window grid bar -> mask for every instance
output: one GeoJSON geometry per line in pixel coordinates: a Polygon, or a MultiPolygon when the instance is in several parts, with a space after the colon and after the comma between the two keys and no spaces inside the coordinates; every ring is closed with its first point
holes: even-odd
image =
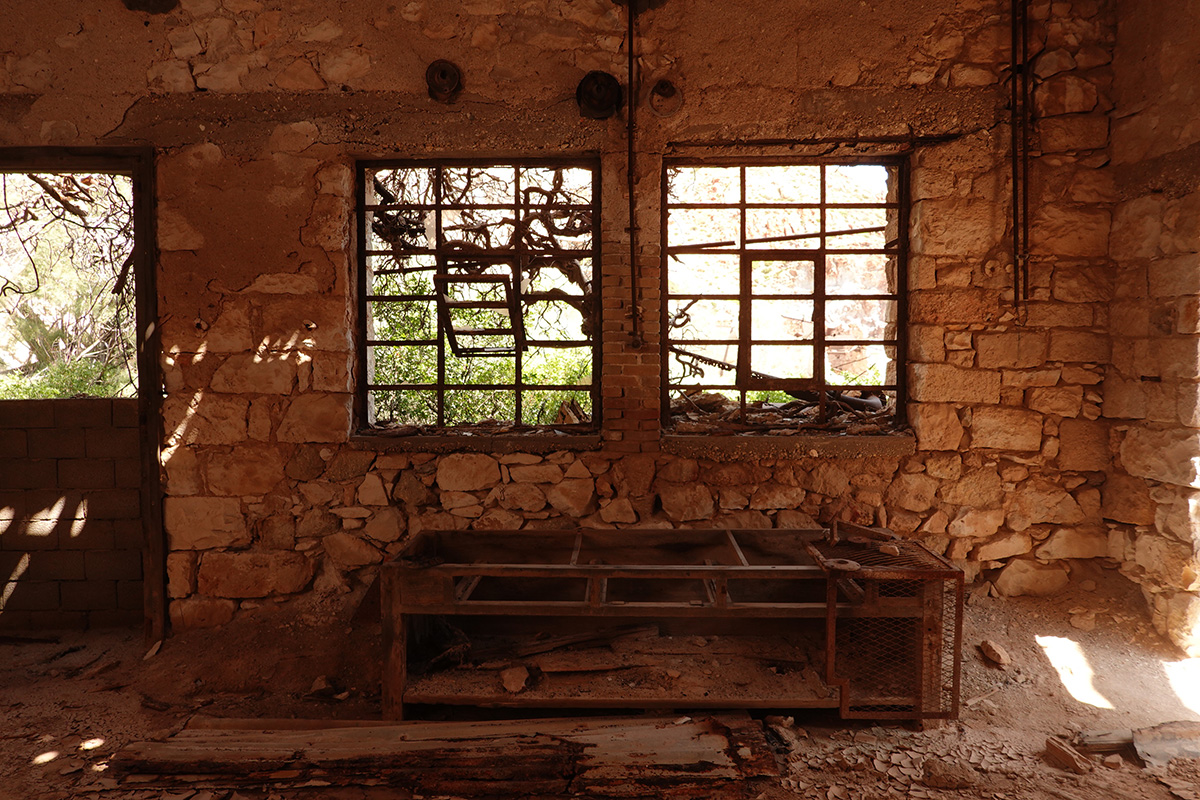
{"type": "MultiPolygon", "coordinates": [[[[506,391],[513,394],[498,407],[507,408],[514,424],[526,426],[530,408],[526,391],[580,392],[590,394],[590,425],[602,418],[598,380],[602,350],[597,338],[558,340],[530,339],[524,343],[547,352],[563,352],[567,358],[586,350],[590,356],[592,377],[586,384],[529,382],[525,356],[518,352],[504,355],[512,361],[499,373],[475,372],[489,383],[451,382],[457,369],[447,349],[444,319],[437,322],[437,338],[369,336],[370,316],[391,303],[414,303],[412,314],[419,314],[423,304],[436,302],[436,295],[422,292],[372,292],[375,277],[389,278],[397,288],[411,286],[411,275],[479,272],[492,262],[509,264],[516,312],[525,317],[526,306],[553,314],[556,305],[565,313],[581,313],[589,333],[603,329],[599,319],[601,280],[596,271],[601,247],[594,223],[598,218],[600,174],[594,157],[559,159],[507,159],[501,162],[472,160],[366,161],[358,163],[359,187],[360,340],[365,351],[360,358],[364,401],[356,400],[360,420],[367,423],[366,408],[372,404],[369,392],[415,390],[429,393],[431,418],[438,427],[477,420],[465,419],[451,392],[506,391]],[[436,347],[436,381],[375,382],[366,372],[370,352],[390,353],[393,363],[403,362],[405,347],[436,347]],[[486,219],[487,230],[494,232],[500,222],[507,247],[465,252],[446,245],[449,225],[459,226],[458,212],[498,212],[503,220],[486,219]],[[555,270],[554,259],[568,259],[584,268],[584,277],[570,273],[551,291],[522,291],[522,277],[533,265],[555,270]],[[431,212],[433,247],[378,247],[383,244],[423,243],[424,236],[373,227],[374,214],[398,213],[405,227],[431,212]],[[531,211],[555,216],[546,222],[550,238],[563,237],[571,244],[586,240],[588,247],[541,247],[527,238],[531,211]],[[370,186],[377,175],[387,181],[389,168],[409,172],[391,175],[404,192],[376,196],[370,186]],[[483,181],[472,183],[472,192],[455,191],[450,171],[458,167],[471,168],[471,179],[487,174],[483,181]],[[511,192],[504,202],[466,202],[506,183],[511,192]],[[421,193],[429,202],[388,202],[407,195],[410,189],[421,193]],[[545,187],[546,193],[526,198],[526,184],[545,187]],[[569,199],[542,205],[537,199],[553,199],[556,193],[569,199]],[[527,174],[525,168],[546,168],[543,174],[527,174]],[[431,263],[406,266],[424,255],[431,263]],[[565,234],[554,230],[566,220],[570,223],[565,234]]],[[[470,312],[488,305],[482,300],[463,305],[470,312]]],[[[472,226],[480,215],[465,216],[461,223],[472,226]]],[[[552,415],[556,398],[540,407],[552,415]]],[[[489,352],[468,356],[494,361],[489,352]]],[[[425,376],[407,369],[399,374],[425,376]]]]}
{"type": "Polygon", "coordinates": [[[719,388],[736,390],[744,419],[748,389],[767,383],[807,382],[818,389],[818,419],[828,421],[826,391],[851,389],[902,390],[905,305],[903,292],[905,244],[903,237],[907,212],[901,199],[906,197],[903,160],[883,158],[854,162],[887,168],[889,180],[885,202],[830,202],[832,168],[843,164],[835,161],[737,162],[669,158],[663,172],[685,167],[725,168],[738,177],[738,202],[679,202],[668,193],[669,177],[664,173],[662,219],[663,249],[668,258],[664,272],[663,315],[668,322],[673,305],[699,301],[738,302],[737,339],[717,337],[698,339],[674,338],[682,333],[666,323],[663,347],[664,422],[669,422],[669,394],[680,389],[719,388]],[[812,164],[818,167],[817,202],[748,203],[748,167],[792,165],[798,163],[812,164]],[[707,294],[670,292],[670,259],[685,255],[725,256],[738,259],[738,293],[707,294]],[[828,370],[831,349],[884,346],[892,356],[888,370],[897,373],[895,381],[868,385],[832,383],[828,370]],[[756,301],[807,301],[812,303],[812,330],[810,338],[758,339],[753,336],[751,305],[756,301]],[[672,383],[671,372],[679,355],[674,347],[738,347],[734,383],[672,383]],[[686,210],[737,210],[738,219],[737,241],[666,245],[673,232],[670,212],[686,210]],[[886,257],[883,276],[892,291],[830,293],[830,255],[873,255],[886,257]],[[886,338],[840,338],[828,329],[830,303],[840,301],[879,302],[878,308],[889,311],[882,323],[895,334],[886,338]],[[758,263],[789,260],[813,262],[812,293],[755,294],[752,283],[758,263]],[[766,378],[750,352],[755,345],[808,347],[812,353],[812,378],[778,379],[766,378]],[[760,209],[819,210],[818,230],[811,234],[763,235],[752,240],[747,236],[749,214],[760,209]],[[884,225],[869,224],[851,229],[849,220],[838,219],[833,227],[830,212],[841,210],[881,210],[890,212],[884,225]],[[846,236],[877,234],[888,239],[883,247],[830,247],[846,236]],[[803,250],[765,245],[794,241],[817,244],[803,250]]]}

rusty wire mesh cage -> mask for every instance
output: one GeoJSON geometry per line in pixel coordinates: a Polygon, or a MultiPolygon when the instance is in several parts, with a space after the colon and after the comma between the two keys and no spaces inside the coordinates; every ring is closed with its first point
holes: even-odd
{"type": "Polygon", "coordinates": [[[809,546],[818,563],[828,571],[826,682],[840,689],[842,718],[954,718],[958,714],[963,597],[963,573],[916,542],[896,540],[885,542],[815,542],[809,546]]]}

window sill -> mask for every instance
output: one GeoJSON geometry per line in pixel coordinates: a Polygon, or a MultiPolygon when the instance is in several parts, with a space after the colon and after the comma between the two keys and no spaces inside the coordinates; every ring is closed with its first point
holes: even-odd
{"type": "Polygon", "coordinates": [[[754,435],[680,435],[664,434],[661,440],[662,451],[676,455],[719,461],[728,461],[764,458],[779,458],[792,459],[808,457],[840,458],[897,457],[912,455],[915,451],[915,437],[910,433],[879,435],[808,435],[786,436],[754,435]]]}
{"type": "Polygon", "coordinates": [[[355,449],[385,452],[416,452],[449,453],[457,452],[522,453],[544,454],[560,451],[579,451],[599,449],[602,442],[600,434],[505,434],[497,435],[479,434],[390,436],[382,433],[372,433],[362,432],[351,437],[348,444],[355,449]]]}

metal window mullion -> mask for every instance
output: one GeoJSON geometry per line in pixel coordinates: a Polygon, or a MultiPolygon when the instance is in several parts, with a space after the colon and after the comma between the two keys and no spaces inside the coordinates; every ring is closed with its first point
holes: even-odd
{"type": "MultiPolygon", "coordinates": [[[[435,169],[434,191],[435,211],[435,247],[438,272],[445,274],[449,266],[443,250],[443,224],[442,217],[443,185],[443,167],[438,165],[435,169]]],[[[436,397],[437,423],[439,427],[445,426],[445,396],[446,372],[445,368],[446,348],[446,335],[441,313],[438,317],[439,330],[437,340],[438,356],[437,367],[438,371],[436,397]]]]}
{"type": "Polygon", "coordinates": [[[371,349],[368,334],[367,316],[370,303],[368,291],[374,289],[373,282],[368,282],[367,275],[369,264],[366,218],[371,212],[366,209],[368,168],[358,163],[356,194],[359,209],[356,220],[356,230],[359,246],[356,254],[357,272],[355,278],[358,298],[356,327],[362,347],[355,365],[357,384],[354,401],[356,425],[367,426],[374,423],[370,416],[369,380],[375,377],[368,374],[367,362],[371,349]]]}
{"type": "Polygon", "coordinates": [[[739,392],[739,398],[743,419],[745,414],[747,398],[747,388],[750,382],[752,368],[750,339],[752,332],[752,262],[745,248],[747,223],[746,166],[739,166],[739,235],[738,250],[740,254],[739,275],[739,346],[736,376],[739,392]]]}
{"type": "MultiPolygon", "coordinates": [[[[659,352],[660,362],[660,426],[664,428],[670,424],[670,372],[671,346],[675,344],[669,316],[670,302],[675,298],[670,292],[671,251],[668,247],[669,237],[669,216],[671,208],[669,190],[669,177],[670,165],[664,162],[660,179],[660,251],[663,255],[661,261],[660,290],[660,328],[661,332],[659,352]]],[[[602,320],[597,320],[597,329],[602,327],[602,320]]]]}
{"type": "Polygon", "coordinates": [[[826,399],[825,342],[825,318],[827,258],[825,253],[827,224],[827,166],[823,164],[820,167],[820,212],[819,216],[820,244],[820,254],[814,266],[814,324],[813,337],[814,341],[813,364],[814,379],[818,382],[819,419],[823,422],[827,417],[826,399]]]}
{"type": "MultiPolygon", "coordinates": [[[[526,208],[522,197],[520,167],[513,166],[514,206],[514,244],[515,258],[512,265],[513,273],[513,306],[508,313],[521,315],[522,319],[510,319],[510,324],[515,334],[519,326],[523,326],[522,296],[521,292],[526,260],[525,239],[523,225],[526,218],[526,208]]],[[[523,423],[523,354],[518,342],[514,342],[514,422],[519,425],[523,423]]]]}
{"type": "MultiPolygon", "coordinates": [[[[909,333],[908,326],[908,283],[909,219],[910,199],[909,173],[906,163],[901,163],[891,171],[898,183],[897,192],[899,253],[897,253],[896,286],[897,303],[896,316],[897,341],[895,356],[896,406],[894,415],[897,422],[903,424],[907,416],[907,370],[909,333]]],[[[957,682],[957,663],[955,677],[957,682]]],[[[955,696],[957,703],[957,690],[955,696]]]]}

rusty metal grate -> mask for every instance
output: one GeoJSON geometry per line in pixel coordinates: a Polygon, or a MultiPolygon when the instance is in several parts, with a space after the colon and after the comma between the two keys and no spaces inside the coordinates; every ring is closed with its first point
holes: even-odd
{"type": "Polygon", "coordinates": [[[829,422],[830,413],[849,408],[872,418],[903,417],[905,330],[906,215],[903,162],[888,158],[843,162],[814,159],[773,163],[750,161],[734,164],[675,158],[664,162],[662,217],[664,264],[662,382],[665,415],[682,398],[712,392],[740,404],[743,418],[748,406],[763,407],[805,425],[829,422]]]}
{"type": "Polygon", "coordinates": [[[842,718],[954,718],[958,713],[963,605],[963,573],[916,542],[893,540],[856,543],[812,542],[809,547],[819,565],[831,574],[827,589],[827,683],[840,687],[842,718]]]}
{"type": "Polygon", "coordinates": [[[853,561],[863,567],[873,567],[891,570],[946,570],[946,565],[918,543],[909,541],[896,540],[888,543],[900,551],[897,555],[882,551],[877,547],[849,543],[835,544],[819,542],[813,545],[824,561],[839,560],[853,561]]]}
{"type": "Polygon", "coordinates": [[[508,427],[555,425],[568,408],[579,429],[593,429],[600,410],[600,281],[595,273],[600,260],[598,163],[593,159],[366,161],[358,164],[358,335],[359,373],[356,414],[360,422],[382,428],[429,428],[477,424],[508,427]]]}

